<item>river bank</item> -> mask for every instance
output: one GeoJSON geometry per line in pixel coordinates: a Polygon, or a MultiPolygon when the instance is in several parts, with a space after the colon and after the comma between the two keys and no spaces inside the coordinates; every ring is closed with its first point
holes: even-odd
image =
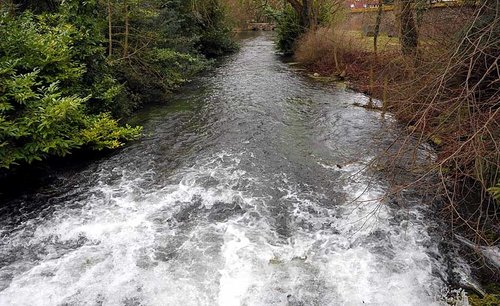
{"type": "MultiPolygon", "coordinates": [[[[455,164],[451,165],[446,161],[454,160],[454,155],[464,154],[457,150],[471,139],[469,137],[475,130],[464,132],[460,122],[453,122],[447,127],[447,121],[454,117],[451,99],[446,101],[451,105],[443,107],[436,106],[428,117],[420,117],[421,109],[431,110],[438,101],[428,102],[425,97],[432,95],[431,88],[427,88],[422,79],[432,79],[430,63],[425,63],[419,68],[415,66],[414,59],[406,59],[399,54],[397,48],[389,48],[377,54],[368,51],[357,42],[351,42],[351,34],[346,37],[326,29],[320,29],[313,33],[306,34],[297,44],[295,60],[306,75],[319,82],[342,82],[347,87],[366,94],[371,97],[368,103],[356,105],[369,109],[392,114],[409,134],[407,146],[429,145],[437,155],[433,165],[415,179],[418,181],[429,175],[439,177],[440,182],[432,182],[436,199],[440,203],[439,214],[446,224],[449,237],[454,240],[465,249],[462,254],[474,268],[475,274],[491,295],[485,298],[484,305],[499,299],[499,281],[500,261],[497,255],[493,255],[493,263],[486,253],[491,251],[499,255],[498,240],[500,229],[498,225],[499,214],[494,197],[485,190],[480,171],[488,171],[495,176],[495,156],[499,152],[492,147],[490,152],[472,151],[475,155],[470,157],[476,164],[476,174],[464,175],[469,165],[458,157],[455,164]],[[482,159],[487,163],[488,158],[492,158],[492,169],[480,164],[482,159]],[[465,132],[458,146],[456,137],[465,132]],[[441,122],[437,130],[433,126],[436,120],[441,122]],[[418,140],[415,145],[410,139],[418,140]],[[464,241],[459,236],[468,237],[464,241]],[[483,247],[488,249],[485,254],[483,247]]],[[[499,121],[493,118],[491,141],[495,140],[495,123],[499,121]]],[[[483,305],[480,299],[475,299],[473,305],[483,305]]],[[[372,38],[366,36],[363,43],[372,42],[372,38]]],[[[393,154],[388,158],[399,159],[398,154],[393,154]]]]}

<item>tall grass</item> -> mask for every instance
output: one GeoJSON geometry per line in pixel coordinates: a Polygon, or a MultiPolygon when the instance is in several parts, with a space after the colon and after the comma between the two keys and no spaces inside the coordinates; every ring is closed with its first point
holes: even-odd
{"type": "Polygon", "coordinates": [[[295,59],[304,64],[309,66],[317,72],[325,75],[336,74],[341,74],[349,68],[357,63],[365,62],[363,58],[369,54],[364,52],[359,42],[354,39],[345,32],[328,27],[323,27],[313,31],[309,32],[301,36],[296,44],[295,55],[295,59]]]}

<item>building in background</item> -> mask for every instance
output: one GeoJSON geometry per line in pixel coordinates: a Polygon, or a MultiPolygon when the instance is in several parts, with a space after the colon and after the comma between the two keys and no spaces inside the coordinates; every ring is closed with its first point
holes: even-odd
{"type": "Polygon", "coordinates": [[[355,9],[370,8],[378,7],[378,1],[376,0],[347,0],[346,2],[348,7],[351,9],[355,9]]]}

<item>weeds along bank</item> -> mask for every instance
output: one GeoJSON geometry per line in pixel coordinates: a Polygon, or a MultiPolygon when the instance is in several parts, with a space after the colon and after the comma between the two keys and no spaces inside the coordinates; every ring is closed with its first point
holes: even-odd
{"type": "Polygon", "coordinates": [[[5,174],[20,165],[24,165],[53,156],[63,156],[81,148],[96,150],[116,148],[140,136],[141,128],[118,124],[119,120],[130,114],[145,101],[162,100],[171,91],[208,65],[211,58],[233,50],[235,46],[229,35],[230,29],[226,26],[224,10],[217,0],[150,0],[142,1],[130,0],[120,1],[114,0],[66,1],[52,0],[37,1],[21,0],[0,0],[0,100],[0,173],[5,174]]]}
{"type": "MultiPolygon", "coordinates": [[[[405,143],[431,144],[438,154],[437,161],[425,169],[415,169],[420,178],[413,183],[421,182],[427,177],[437,177],[435,198],[443,204],[447,219],[451,221],[452,233],[460,233],[480,245],[493,246],[498,244],[500,236],[499,210],[500,206],[500,113],[500,70],[499,66],[500,48],[500,9],[498,0],[485,0],[469,5],[437,9],[418,9],[419,2],[409,1],[395,2],[396,11],[386,11],[384,1],[381,9],[375,8],[369,13],[351,14],[345,11],[333,13],[328,21],[321,20],[311,29],[300,28],[296,15],[291,9],[283,15],[278,28],[278,44],[285,52],[293,51],[295,59],[308,67],[313,72],[325,76],[346,77],[353,88],[367,93],[383,101],[383,111],[391,111],[402,123],[406,124],[409,135],[405,143]],[[406,17],[402,14],[404,4],[409,8],[406,17]],[[404,38],[407,34],[411,35],[410,43],[404,38]]],[[[487,280],[498,282],[498,270],[484,269],[490,271],[487,280]]],[[[397,160],[399,153],[393,153],[392,160],[397,160]]]]}

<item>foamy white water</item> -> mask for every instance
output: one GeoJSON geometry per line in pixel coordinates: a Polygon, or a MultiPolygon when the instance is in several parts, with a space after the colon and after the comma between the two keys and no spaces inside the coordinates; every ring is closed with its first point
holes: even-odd
{"type": "Polygon", "coordinates": [[[22,243],[38,253],[36,259],[18,261],[0,269],[4,280],[9,273],[16,273],[0,293],[0,305],[90,305],[102,303],[106,305],[180,305],[287,305],[291,304],[316,305],[439,305],[444,284],[432,271],[441,266],[427,254],[434,251],[420,212],[411,209],[403,213],[399,222],[394,221],[394,211],[379,201],[384,193],[381,186],[367,187],[369,180],[358,167],[340,171],[344,177],[346,197],[344,205],[323,207],[314,200],[325,196],[320,194],[301,195],[293,184],[288,185],[281,199],[254,196],[233,188],[239,181],[248,180],[258,190],[260,182],[238,169],[238,159],[229,155],[220,154],[207,162],[177,173],[179,183],[154,192],[142,190],[136,185],[141,178],[132,179],[126,175],[115,185],[99,185],[89,192],[89,197],[73,209],[61,209],[47,220],[33,220],[23,225],[9,237],[7,248],[13,248],[22,243]],[[291,212],[291,221],[297,225],[286,239],[276,236],[268,219],[270,201],[284,201],[291,212]],[[219,181],[213,188],[199,186],[210,177],[219,181]],[[220,215],[224,209],[240,212],[224,217],[220,215]],[[219,207],[218,216],[211,216],[211,209],[219,207]],[[224,160],[229,160],[230,167],[222,165],[224,160]]]}

